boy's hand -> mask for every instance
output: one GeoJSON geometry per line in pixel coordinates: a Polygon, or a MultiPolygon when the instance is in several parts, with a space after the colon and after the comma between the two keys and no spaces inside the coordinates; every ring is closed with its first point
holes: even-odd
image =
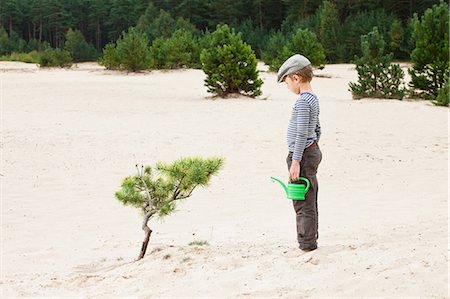
{"type": "Polygon", "coordinates": [[[292,163],[290,169],[289,177],[291,181],[295,181],[299,179],[300,171],[300,161],[296,160],[292,160],[292,163]]]}

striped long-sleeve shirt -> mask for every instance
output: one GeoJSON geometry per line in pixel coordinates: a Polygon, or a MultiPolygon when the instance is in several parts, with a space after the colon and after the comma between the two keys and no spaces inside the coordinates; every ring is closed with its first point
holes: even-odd
{"type": "Polygon", "coordinates": [[[308,92],[302,92],[300,96],[293,107],[292,114],[288,128],[287,135],[288,150],[293,153],[292,160],[301,160],[305,148],[311,145],[316,140],[318,143],[321,133],[321,129],[319,121],[319,112],[320,112],[318,99],[316,95],[308,92]]]}

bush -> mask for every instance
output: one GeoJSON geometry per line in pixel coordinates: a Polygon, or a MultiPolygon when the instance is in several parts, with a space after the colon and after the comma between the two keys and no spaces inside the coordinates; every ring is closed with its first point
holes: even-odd
{"type": "Polygon", "coordinates": [[[307,29],[298,29],[294,34],[287,39],[280,33],[272,35],[263,54],[264,62],[269,65],[270,70],[277,71],[284,61],[293,55],[299,53],[307,57],[313,65],[321,67],[325,62],[325,53],[322,45],[318,42],[315,34],[307,29]]]}
{"type": "Polygon", "coordinates": [[[128,32],[124,32],[117,42],[116,46],[111,43],[104,48],[103,55],[98,62],[108,69],[118,69],[132,71],[134,72],[150,68],[151,60],[150,52],[148,46],[148,39],[146,35],[132,27],[131,26],[128,32]]]}
{"type": "Polygon", "coordinates": [[[54,49],[50,48],[48,48],[42,52],[39,57],[39,63],[40,67],[71,67],[72,63],[72,58],[69,52],[58,48],[54,49]]]}
{"type": "Polygon", "coordinates": [[[90,61],[97,59],[97,51],[92,44],[88,44],[82,34],[79,30],[75,30],[69,29],[66,34],[65,50],[71,53],[72,57],[75,62],[90,61]]]}
{"type": "Polygon", "coordinates": [[[446,76],[444,85],[443,86],[439,91],[437,97],[436,96],[436,100],[433,101],[434,104],[440,106],[449,106],[450,94],[450,83],[449,78],[450,77],[446,76]]]}
{"type": "Polygon", "coordinates": [[[109,70],[119,69],[120,64],[119,60],[117,56],[115,44],[113,43],[108,43],[103,50],[103,54],[100,58],[99,60],[99,64],[104,66],[109,70]]]}
{"type": "Polygon", "coordinates": [[[442,1],[439,5],[435,5],[425,11],[424,15],[420,18],[415,14],[411,24],[413,32],[413,38],[415,41],[415,48],[411,54],[411,59],[414,65],[409,70],[411,77],[411,87],[418,90],[422,93],[422,97],[432,99],[436,99],[439,91],[443,88],[445,80],[445,75],[449,67],[449,10],[447,4],[442,1]]]}
{"type": "Polygon", "coordinates": [[[150,68],[150,54],[148,46],[148,39],[144,33],[138,32],[135,28],[130,28],[128,32],[124,32],[121,38],[117,41],[116,52],[118,59],[120,63],[120,68],[123,69],[133,71],[133,72],[150,68]]]}
{"type": "Polygon", "coordinates": [[[261,93],[262,80],[258,78],[257,63],[256,57],[251,47],[242,41],[239,35],[226,25],[219,25],[211,37],[211,43],[201,53],[201,58],[202,68],[206,75],[205,84],[208,88],[208,92],[211,92],[223,97],[231,93],[241,93],[253,97],[260,95],[261,93]]]}
{"type": "Polygon", "coordinates": [[[404,73],[398,64],[391,64],[392,58],[392,54],[384,55],[384,40],[375,26],[373,30],[370,34],[361,36],[361,43],[362,57],[356,59],[356,69],[358,73],[358,83],[349,82],[349,86],[354,98],[357,99],[364,97],[389,98],[403,99],[406,90],[402,86],[404,77],[404,73]]]}
{"type": "Polygon", "coordinates": [[[284,50],[286,56],[284,57],[283,62],[288,58],[296,53],[300,53],[305,56],[308,57],[312,64],[316,66],[322,66],[325,62],[325,53],[322,45],[318,42],[316,34],[307,29],[299,29],[290,39],[287,45],[286,49],[287,51],[284,50]]]}
{"type": "Polygon", "coordinates": [[[0,61],[18,61],[28,63],[39,63],[39,52],[35,51],[32,51],[28,53],[18,53],[14,52],[8,55],[0,56],[0,61]]]}
{"type": "Polygon", "coordinates": [[[169,69],[185,67],[195,67],[199,68],[201,66],[200,61],[200,52],[198,40],[192,33],[183,29],[178,29],[173,33],[171,37],[166,39],[162,38],[158,38],[153,41],[152,46],[150,50],[152,62],[152,67],[160,69],[169,69]]]}

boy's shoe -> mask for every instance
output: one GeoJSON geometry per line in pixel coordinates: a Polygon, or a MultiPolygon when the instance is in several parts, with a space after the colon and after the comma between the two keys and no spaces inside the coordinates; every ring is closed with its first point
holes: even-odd
{"type": "Polygon", "coordinates": [[[309,252],[317,249],[317,245],[312,247],[302,248],[300,246],[300,249],[304,252],[309,252]]]}

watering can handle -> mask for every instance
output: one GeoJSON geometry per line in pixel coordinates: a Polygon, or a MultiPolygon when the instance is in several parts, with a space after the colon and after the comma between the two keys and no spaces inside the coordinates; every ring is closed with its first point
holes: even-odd
{"type": "Polygon", "coordinates": [[[309,180],[303,177],[300,177],[299,179],[304,181],[306,182],[306,186],[305,193],[308,192],[309,188],[310,188],[310,184],[309,180]]]}

